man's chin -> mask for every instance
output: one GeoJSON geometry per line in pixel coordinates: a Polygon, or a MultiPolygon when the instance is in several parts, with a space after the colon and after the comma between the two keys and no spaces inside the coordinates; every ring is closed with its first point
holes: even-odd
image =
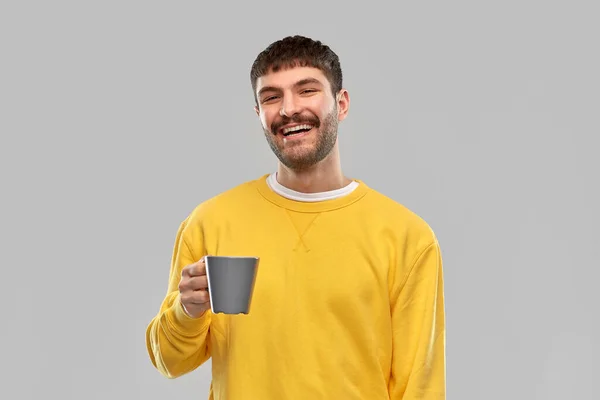
{"type": "Polygon", "coordinates": [[[279,157],[280,162],[287,167],[294,170],[303,170],[314,166],[317,162],[313,153],[309,152],[301,154],[296,153],[294,154],[285,154],[285,150],[279,157]]]}

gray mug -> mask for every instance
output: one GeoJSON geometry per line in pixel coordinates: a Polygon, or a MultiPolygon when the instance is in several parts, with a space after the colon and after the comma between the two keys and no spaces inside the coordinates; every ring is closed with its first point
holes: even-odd
{"type": "Polygon", "coordinates": [[[251,305],[259,261],[259,257],[233,256],[206,256],[205,261],[211,307],[213,313],[234,314],[249,314],[251,305]]]}

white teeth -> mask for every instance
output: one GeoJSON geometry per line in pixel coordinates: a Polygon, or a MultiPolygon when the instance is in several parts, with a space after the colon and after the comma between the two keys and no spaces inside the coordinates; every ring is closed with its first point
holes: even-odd
{"type": "Polygon", "coordinates": [[[300,125],[292,127],[287,128],[283,130],[283,134],[287,134],[287,133],[299,130],[306,129],[311,129],[312,127],[311,125],[303,124],[305,125],[300,125]]]}

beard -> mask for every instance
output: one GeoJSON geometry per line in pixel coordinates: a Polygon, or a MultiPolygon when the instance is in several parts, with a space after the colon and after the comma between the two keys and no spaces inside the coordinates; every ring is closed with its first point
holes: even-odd
{"type": "Polygon", "coordinates": [[[271,129],[263,129],[267,141],[271,149],[282,164],[291,169],[297,171],[305,170],[315,165],[327,157],[336,144],[337,138],[338,123],[337,116],[337,106],[321,121],[315,115],[307,116],[295,116],[291,118],[286,118],[275,121],[272,125],[271,129]],[[313,146],[309,146],[301,141],[286,146],[279,142],[276,132],[280,127],[290,123],[305,123],[313,126],[316,142],[313,146]]]}

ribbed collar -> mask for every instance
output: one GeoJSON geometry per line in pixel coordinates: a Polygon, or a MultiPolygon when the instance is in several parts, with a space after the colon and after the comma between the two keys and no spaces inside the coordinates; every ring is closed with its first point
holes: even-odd
{"type": "Polygon", "coordinates": [[[308,202],[293,200],[285,197],[273,191],[267,183],[267,179],[270,174],[266,174],[254,181],[254,184],[260,194],[267,200],[276,205],[287,209],[293,211],[311,213],[315,213],[334,210],[348,206],[363,198],[371,190],[363,181],[356,179],[352,179],[359,184],[352,192],[345,196],[333,199],[316,202],[308,202]]]}

